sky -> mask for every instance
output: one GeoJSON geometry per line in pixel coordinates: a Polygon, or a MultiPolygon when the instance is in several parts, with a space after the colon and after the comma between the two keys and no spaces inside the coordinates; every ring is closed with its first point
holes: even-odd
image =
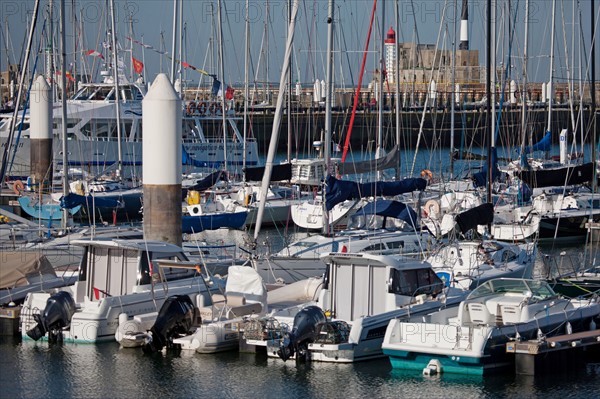
{"type": "MultiPolygon", "coordinates": [[[[132,46],[133,56],[145,63],[146,80],[153,80],[160,71],[169,73],[170,60],[164,55],[131,42],[126,38],[131,37],[140,42],[172,53],[173,0],[114,0],[117,37],[121,48],[128,49],[132,46]]],[[[277,87],[285,46],[288,0],[250,0],[249,4],[250,48],[250,80],[261,83],[267,80],[277,87]]],[[[368,33],[369,21],[373,5],[373,0],[335,0],[334,74],[337,86],[351,87],[356,85],[368,33]]],[[[454,15],[460,20],[462,0],[398,0],[399,28],[397,35],[398,41],[437,44],[440,48],[451,49],[454,32],[459,32],[459,22],[455,28],[454,15]]],[[[556,0],[555,23],[555,58],[554,79],[565,81],[568,71],[578,79],[580,64],[585,73],[585,56],[589,57],[591,45],[590,18],[591,13],[590,0],[556,0]]],[[[300,0],[294,47],[293,79],[309,85],[316,79],[325,79],[327,23],[327,0],[300,0]]],[[[185,30],[181,60],[198,68],[219,75],[217,0],[182,0],[182,18],[185,30]]],[[[72,63],[76,52],[78,68],[85,63],[89,69],[98,58],[83,55],[81,51],[94,50],[107,54],[102,44],[106,39],[110,1],[65,0],[68,63],[72,63]]],[[[222,0],[222,25],[225,81],[240,85],[244,79],[245,28],[246,0],[222,0]]],[[[529,81],[547,81],[550,76],[551,0],[530,0],[529,51],[529,81]]],[[[34,7],[34,0],[4,0],[0,3],[2,36],[0,48],[0,67],[5,71],[8,57],[12,63],[20,57],[27,33],[26,29],[34,7]]],[[[378,66],[382,19],[384,31],[396,26],[395,0],[378,0],[365,71],[365,83],[378,66]]],[[[485,65],[486,43],[486,0],[469,0],[469,24],[470,48],[479,50],[480,64],[485,65]]],[[[525,0],[511,0],[511,25],[515,26],[511,62],[515,79],[521,77],[524,40],[525,0]]],[[[498,64],[508,65],[508,0],[498,0],[496,60],[498,64]]],[[[37,52],[43,26],[49,25],[48,0],[41,0],[34,48],[37,52]]],[[[183,77],[190,82],[197,82],[202,75],[188,68],[183,77]]],[[[57,33],[59,0],[54,0],[54,25],[57,33]]],[[[600,48],[596,52],[596,80],[600,75],[600,48]]],[[[129,70],[131,52],[121,52],[129,70]]],[[[598,21],[599,0],[596,0],[596,25],[598,21]]]]}

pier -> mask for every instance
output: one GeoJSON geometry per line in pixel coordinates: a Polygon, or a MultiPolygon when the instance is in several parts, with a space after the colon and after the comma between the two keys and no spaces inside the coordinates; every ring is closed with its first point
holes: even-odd
{"type": "Polygon", "coordinates": [[[587,355],[600,360],[600,329],[557,336],[541,340],[532,340],[521,342],[510,342],[506,344],[506,353],[515,353],[515,370],[516,374],[525,375],[534,375],[545,372],[563,370],[567,367],[574,366],[580,364],[587,355]]]}

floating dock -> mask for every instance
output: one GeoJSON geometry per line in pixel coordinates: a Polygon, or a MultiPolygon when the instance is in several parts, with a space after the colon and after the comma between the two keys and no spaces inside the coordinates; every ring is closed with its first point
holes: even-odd
{"type": "Polygon", "coordinates": [[[551,370],[563,369],[580,364],[589,359],[589,355],[595,353],[595,358],[600,358],[600,329],[594,330],[557,336],[541,340],[532,340],[520,342],[510,342],[506,344],[506,353],[515,353],[515,370],[516,374],[525,375],[534,375],[551,370]]]}
{"type": "Polygon", "coordinates": [[[21,306],[13,306],[11,307],[0,307],[0,336],[17,336],[19,333],[19,325],[21,306]]]}

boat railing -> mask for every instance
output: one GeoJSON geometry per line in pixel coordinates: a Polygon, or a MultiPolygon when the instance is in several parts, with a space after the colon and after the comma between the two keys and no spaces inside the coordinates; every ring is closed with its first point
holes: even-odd
{"type": "Polygon", "coordinates": [[[544,267],[544,271],[548,279],[556,279],[564,277],[576,275],[585,271],[585,263],[582,258],[581,254],[575,254],[567,255],[564,251],[557,255],[541,254],[544,267]]]}

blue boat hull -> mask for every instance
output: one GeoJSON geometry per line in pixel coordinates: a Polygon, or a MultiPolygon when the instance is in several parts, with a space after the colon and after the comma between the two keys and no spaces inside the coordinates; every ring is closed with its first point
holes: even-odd
{"type": "Polygon", "coordinates": [[[248,212],[237,212],[233,213],[211,214],[196,216],[190,216],[186,215],[182,216],[182,233],[195,233],[207,230],[215,230],[221,228],[227,228],[238,229],[242,228],[245,224],[248,212]]]}
{"type": "MultiPolygon", "coordinates": [[[[31,204],[31,198],[27,196],[22,196],[17,199],[21,208],[26,214],[35,219],[50,220],[60,220],[62,213],[62,209],[59,204],[40,204],[38,203],[34,205],[31,204]]],[[[74,215],[80,210],[81,206],[77,206],[69,210],[69,214],[74,215]]]]}

